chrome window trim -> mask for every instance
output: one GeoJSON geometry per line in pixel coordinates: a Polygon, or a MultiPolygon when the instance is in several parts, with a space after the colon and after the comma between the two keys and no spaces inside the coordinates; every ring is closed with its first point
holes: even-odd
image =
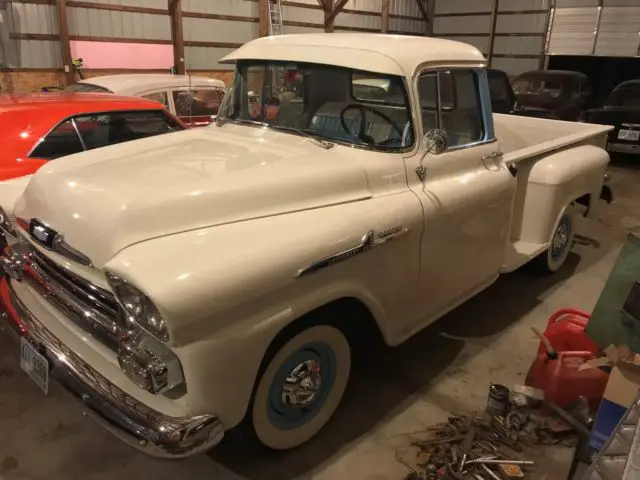
{"type": "MultiPolygon", "coordinates": [[[[486,64],[472,64],[462,63],[443,66],[426,64],[417,68],[413,77],[413,85],[416,96],[415,106],[416,112],[420,112],[420,103],[418,86],[418,82],[421,76],[426,73],[435,73],[443,71],[461,70],[478,71],[486,68],[486,64]]],[[[495,135],[495,130],[493,137],[484,138],[489,133],[485,124],[484,118],[482,118],[483,126],[483,138],[468,144],[449,147],[442,154],[490,144],[497,143],[497,139],[495,135]]],[[[438,89],[436,102],[438,107],[438,129],[441,124],[440,93],[440,76],[436,74],[436,84],[438,89]]],[[[418,115],[420,124],[421,140],[425,133],[422,121],[422,115],[418,115]]],[[[484,106],[479,95],[478,100],[481,103],[480,116],[484,117],[484,106]]],[[[478,86],[477,79],[475,84],[478,86]]]]}

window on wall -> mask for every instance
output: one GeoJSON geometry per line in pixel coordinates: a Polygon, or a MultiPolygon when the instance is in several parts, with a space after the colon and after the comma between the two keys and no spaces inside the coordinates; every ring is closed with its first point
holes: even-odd
{"type": "Polygon", "coordinates": [[[463,146],[481,140],[484,134],[484,130],[477,76],[472,70],[454,70],[450,71],[428,72],[422,74],[418,81],[418,92],[424,133],[435,128],[440,128],[447,133],[449,147],[463,146]]]}

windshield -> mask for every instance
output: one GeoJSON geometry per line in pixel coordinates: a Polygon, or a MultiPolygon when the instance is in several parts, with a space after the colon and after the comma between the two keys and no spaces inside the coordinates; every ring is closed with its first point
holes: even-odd
{"type": "Polygon", "coordinates": [[[608,98],[604,105],[610,106],[633,107],[640,107],[640,85],[636,86],[629,86],[615,89],[608,98]]]}
{"type": "Polygon", "coordinates": [[[402,77],[359,71],[333,66],[315,64],[259,61],[239,61],[232,86],[225,98],[218,116],[218,122],[255,123],[284,131],[308,135],[321,139],[380,150],[403,150],[412,146],[414,139],[407,94],[402,77]]]}
{"type": "Polygon", "coordinates": [[[108,93],[112,93],[107,89],[97,85],[86,83],[76,83],[69,86],[62,91],[67,92],[93,92],[108,93]]]}

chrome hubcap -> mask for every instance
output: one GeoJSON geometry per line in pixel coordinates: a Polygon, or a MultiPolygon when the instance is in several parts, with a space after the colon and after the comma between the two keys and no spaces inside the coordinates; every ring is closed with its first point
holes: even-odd
{"type": "Polygon", "coordinates": [[[315,360],[307,360],[295,366],[288,374],[282,392],[282,400],[284,404],[296,408],[305,408],[312,404],[319,395],[321,386],[320,363],[315,360]]]}
{"type": "Polygon", "coordinates": [[[562,251],[566,245],[568,241],[569,236],[569,232],[566,225],[563,223],[559,225],[553,240],[553,250],[558,251],[562,251]]]}

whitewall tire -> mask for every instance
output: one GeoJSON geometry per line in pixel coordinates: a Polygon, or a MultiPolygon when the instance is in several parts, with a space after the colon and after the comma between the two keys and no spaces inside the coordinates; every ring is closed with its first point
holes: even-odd
{"type": "Polygon", "coordinates": [[[535,259],[535,267],[540,271],[544,273],[555,273],[563,266],[571,250],[573,244],[575,233],[575,214],[571,206],[568,206],[563,213],[556,226],[552,237],[548,249],[535,259]]]}
{"type": "Polygon", "coordinates": [[[261,444],[271,449],[280,450],[295,448],[314,437],[329,420],[337,408],[343,396],[349,378],[351,366],[351,350],[347,340],[341,331],[334,327],[326,325],[317,325],[302,331],[284,343],[271,359],[259,380],[254,395],[249,414],[249,418],[254,435],[261,444]]]}

